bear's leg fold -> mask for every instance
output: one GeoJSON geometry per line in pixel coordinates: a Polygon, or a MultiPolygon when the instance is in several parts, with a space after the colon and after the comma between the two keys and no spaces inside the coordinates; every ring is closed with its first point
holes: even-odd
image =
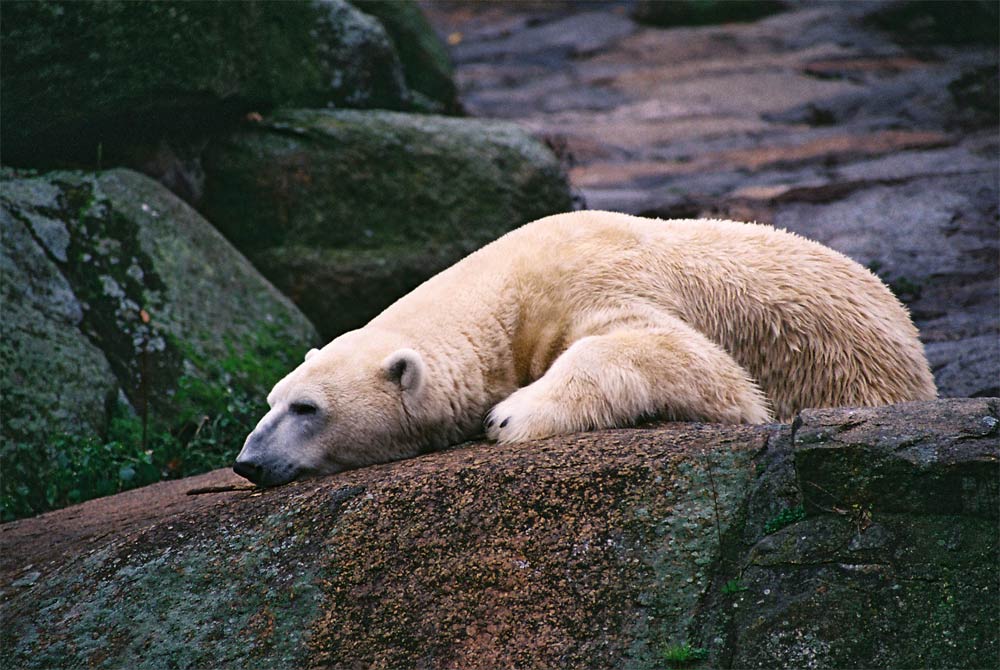
{"type": "Polygon", "coordinates": [[[772,420],[767,399],[746,371],[721,348],[681,321],[671,320],[647,329],[622,329],[577,340],[556,359],[542,377],[517,391],[493,408],[486,419],[486,431],[489,438],[502,442],[514,442],[573,432],[630,425],[643,418],[659,417],[671,419],[731,423],[763,423],[772,420]]]}

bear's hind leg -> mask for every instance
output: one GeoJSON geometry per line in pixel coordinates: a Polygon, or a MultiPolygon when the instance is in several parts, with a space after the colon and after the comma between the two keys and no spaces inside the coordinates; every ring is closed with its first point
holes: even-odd
{"type": "Polygon", "coordinates": [[[602,335],[584,337],[575,342],[555,360],[542,377],[517,391],[493,408],[485,421],[488,438],[502,442],[514,442],[573,432],[630,425],[643,418],[655,417],[728,423],[763,423],[771,420],[767,399],[745,370],[721,348],[682,322],[672,320],[653,328],[618,330],[602,335]]]}

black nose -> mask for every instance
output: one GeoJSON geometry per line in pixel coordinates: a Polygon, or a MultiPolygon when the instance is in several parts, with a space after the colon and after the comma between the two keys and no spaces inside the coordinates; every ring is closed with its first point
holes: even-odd
{"type": "Polygon", "coordinates": [[[246,462],[236,461],[233,467],[235,473],[243,477],[256,484],[258,484],[262,478],[262,467],[252,462],[246,462]]]}

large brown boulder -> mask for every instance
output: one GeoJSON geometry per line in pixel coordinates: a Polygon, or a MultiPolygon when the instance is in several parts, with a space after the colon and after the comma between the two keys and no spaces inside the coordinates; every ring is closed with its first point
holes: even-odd
{"type": "MultiPolygon", "coordinates": [[[[481,444],[266,490],[243,490],[187,496],[178,482],[2,526],[3,667],[136,667],[495,668],[500,667],[659,668],[685,657],[697,667],[978,667],[998,654],[997,534],[998,400],[942,400],[875,409],[807,411],[794,426],[742,427],[684,424],[576,435],[505,447],[481,444]]],[[[218,472],[190,483],[192,487],[235,482],[232,473],[218,472]]]]}

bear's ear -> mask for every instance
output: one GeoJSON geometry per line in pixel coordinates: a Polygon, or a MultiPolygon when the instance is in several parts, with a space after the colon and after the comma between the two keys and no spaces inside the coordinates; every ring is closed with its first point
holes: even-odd
{"type": "Polygon", "coordinates": [[[423,385],[426,375],[426,366],[420,354],[412,349],[404,348],[398,350],[386,358],[382,364],[382,369],[387,379],[399,385],[402,390],[414,393],[418,392],[423,385]]]}
{"type": "Polygon", "coordinates": [[[315,348],[313,348],[306,352],[306,353],[303,360],[307,361],[314,355],[319,352],[319,350],[315,348]]]}

